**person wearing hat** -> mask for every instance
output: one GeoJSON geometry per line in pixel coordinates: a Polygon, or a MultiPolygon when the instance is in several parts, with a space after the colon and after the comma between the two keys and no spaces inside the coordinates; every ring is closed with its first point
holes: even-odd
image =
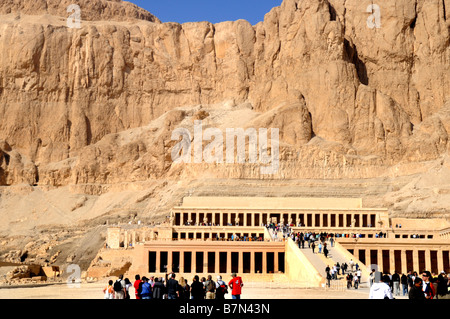
{"type": "Polygon", "coordinates": [[[228,285],[232,290],[232,299],[240,299],[242,289],[241,289],[244,285],[241,277],[237,276],[237,274],[236,273],[232,273],[232,278],[229,283],[228,285]]]}
{"type": "Polygon", "coordinates": [[[374,283],[370,289],[369,298],[370,299],[394,299],[392,292],[389,286],[390,279],[388,275],[384,275],[383,277],[382,275],[381,281],[377,283],[374,283]]]}

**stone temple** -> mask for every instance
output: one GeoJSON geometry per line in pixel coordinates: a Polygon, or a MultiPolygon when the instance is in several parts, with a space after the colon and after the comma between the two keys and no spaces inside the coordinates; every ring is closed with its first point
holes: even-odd
{"type": "Polygon", "coordinates": [[[112,275],[111,268],[130,276],[137,274],[163,276],[168,272],[174,272],[180,277],[191,278],[196,274],[205,276],[209,274],[227,276],[236,271],[247,281],[288,282],[306,287],[319,287],[325,284],[325,269],[327,265],[353,261],[359,264],[362,271],[363,281],[367,281],[371,268],[386,273],[430,270],[431,272],[450,271],[449,251],[450,224],[446,220],[432,219],[389,218],[387,209],[363,207],[361,198],[227,197],[184,197],[181,204],[172,209],[165,223],[158,225],[122,225],[109,228],[106,245],[88,270],[88,277],[112,275]],[[307,248],[302,249],[290,238],[285,238],[281,232],[276,233],[265,225],[269,224],[288,225],[293,233],[321,233],[332,234],[335,240],[327,257],[307,248]]]}

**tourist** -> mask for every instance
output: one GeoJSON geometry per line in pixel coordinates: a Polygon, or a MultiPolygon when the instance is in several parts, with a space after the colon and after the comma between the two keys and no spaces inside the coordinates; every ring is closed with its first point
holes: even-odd
{"type": "Polygon", "coordinates": [[[178,299],[179,287],[178,281],[176,280],[175,279],[175,273],[171,273],[168,275],[168,279],[166,283],[166,287],[168,299],[178,299]]]}
{"type": "Polygon", "coordinates": [[[237,276],[236,272],[232,274],[232,278],[230,281],[228,285],[232,290],[232,299],[240,299],[241,293],[242,288],[244,285],[242,281],[241,277],[237,276]]]}
{"type": "Polygon", "coordinates": [[[148,280],[149,284],[153,287],[155,281],[155,277],[153,276],[151,276],[148,280]]]}
{"type": "Polygon", "coordinates": [[[133,286],[129,279],[127,278],[125,278],[125,299],[131,299],[130,296],[129,290],[131,286],[133,286]]]}
{"type": "Polygon", "coordinates": [[[326,244],[323,249],[324,251],[323,252],[326,259],[328,256],[328,250],[326,246],[326,244]]]}
{"type": "Polygon", "coordinates": [[[361,281],[362,273],[360,269],[359,268],[356,272],[356,276],[358,277],[359,284],[361,281]]]}
{"type": "Polygon", "coordinates": [[[408,293],[408,276],[405,274],[403,272],[400,280],[402,287],[402,292],[403,296],[406,296],[408,293]]]}
{"type": "Polygon", "coordinates": [[[389,280],[389,278],[387,275],[383,275],[379,283],[374,283],[370,289],[369,295],[369,299],[394,299],[393,295],[392,297],[392,292],[388,284],[389,280]]]}
{"type": "Polygon", "coordinates": [[[448,288],[449,290],[448,283],[448,278],[443,270],[438,276],[437,279],[437,287],[436,291],[437,299],[449,299],[448,288]]]}
{"type": "Polygon", "coordinates": [[[135,275],[135,281],[133,285],[135,290],[135,298],[137,299],[141,299],[140,295],[139,286],[140,288],[140,283],[142,282],[139,274],[135,275]]]}
{"type": "Polygon", "coordinates": [[[212,280],[212,276],[210,275],[209,274],[207,280],[205,283],[206,295],[206,299],[215,299],[216,285],[216,283],[212,280]]]}
{"type": "Polygon", "coordinates": [[[375,280],[375,274],[376,276],[375,269],[372,269],[372,270],[369,276],[369,287],[373,287],[372,286],[375,280]]]}
{"type": "Polygon", "coordinates": [[[184,277],[180,277],[178,288],[179,289],[178,293],[179,299],[184,299],[182,300],[190,299],[190,288],[185,278],[184,277]]]}
{"type": "Polygon", "coordinates": [[[327,264],[326,270],[325,268],[326,272],[327,286],[330,287],[331,285],[331,280],[332,278],[330,272],[331,270],[329,266],[327,264]]]}
{"type": "Polygon", "coordinates": [[[352,287],[353,277],[352,273],[350,272],[349,272],[346,277],[347,285],[347,289],[350,289],[352,287]]]}
{"type": "Polygon", "coordinates": [[[354,284],[354,288],[357,289],[358,289],[360,280],[360,276],[359,278],[356,272],[353,277],[354,284]]]}
{"type": "Polygon", "coordinates": [[[164,285],[162,281],[162,277],[155,277],[154,279],[154,283],[152,288],[153,295],[152,293],[153,299],[163,299],[164,293],[164,289],[165,291],[164,285]]]}
{"type": "Polygon", "coordinates": [[[436,295],[434,286],[431,282],[430,280],[431,278],[431,273],[428,271],[423,271],[422,274],[423,286],[423,290],[425,294],[425,298],[428,299],[433,299],[435,296],[436,295]]]}
{"type": "Polygon", "coordinates": [[[351,259],[349,263],[351,273],[352,271],[353,273],[354,267],[354,263],[352,259],[351,259]]]}
{"type": "Polygon", "coordinates": [[[394,296],[399,296],[400,294],[400,276],[397,271],[394,271],[394,274],[392,276],[393,288],[394,296]]]}
{"type": "Polygon", "coordinates": [[[140,299],[144,300],[148,300],[151,299],[152,295],[152,288],[148,281],[148,278],[144,276],[141,281],[139,289],[140,293],[140,299]]]}
{"type": "Polygon", "coordinates": [[[321,254],[322,252],[322,244],[319,240],[318,247],[318,253],[321,254]]]}
{"type": "Polygon", "coordinates": [[[413,275],[411,270],[409,271],[408,272],[407,276],[408,282],[408,286],[410,290],[414,285],[414,280],[413,275]]]}
{"type": "Polygon", "coordinates": [[[413,282],[413,285],[410,290],[408,295],[409,299],[416,300],[426,300],[425,295],[423,291],[423,281],[421,278],[417,277],[416,277],[413,282]]]}
{"type": "Polygon", "coordinates": [[[216,299],[221,300],[225,299],[225,294],[229,293],[228,292],[226,283],[223,281],[221,275],[217,276],[216,287],[216,296],[215,294],[216,299]]]}
{"type": "Polygon", "coordinates": [[[341,266],[339,262],[338,263],[337,261],[336,266],[337,275],[340,275],[340,272],[341,266]]]}
{"type": "Polygon", "coordinates": [[[314,240],[310,245],[310,246],[312,250],[313,255],[315,253],[314,249],[315,251],[315,245],[314,240]]]}
{"type": "Polygon", "coordinates": [[[123,275],[122,273],[114,283],[114,285],[115,299],[124,299],[125,297],[125,282],[123,279],[123,275]]]}
{"type": "Polygon", "coordinates": [[[196,300],[204,299],[205,293],[204,294],[205,289],[204,284],[200,282],[199,277],[198,275],[195,275],[193,279],[193,281],[191,285],[191,299],[196,300]]]}
{"type": "Polygon", "coordinates": [[[345,273],[348,267],[347,263],[343,263],[341,267],[342,271],[342,275],[345,275],[345,273]]]}
{"type": "Polygon", "coordinates": [[[109,280],[107,287],[104,289],[103,290],[104,295],[104,299],[114,299],[114,295],[113,280],[109,280]]]}

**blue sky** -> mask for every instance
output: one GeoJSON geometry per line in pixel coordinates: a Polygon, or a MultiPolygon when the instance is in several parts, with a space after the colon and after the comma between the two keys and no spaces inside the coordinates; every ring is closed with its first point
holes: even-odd
{"type": "Polygon", "coordinates": [[[282,0],[197,0],[127,0],[147,10],[157,17],[163,22],[176,22],[181,23],[188,22],[207,21],[212,23],[216,23],[224,21],[232,21],[240,19],[244,19],[248,21],[253,25],[263,20],[265,14],[269,12],[274,7],[281,5],[282,0]]]}

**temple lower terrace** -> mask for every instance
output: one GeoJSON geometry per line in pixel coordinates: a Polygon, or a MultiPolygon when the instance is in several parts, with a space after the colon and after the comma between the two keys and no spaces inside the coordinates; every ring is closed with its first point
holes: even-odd
{"type": "Polygon", "coordinates": [[[93,263],[88,271],[90,277],[97,277],[119,267],[120,261],[129,260],[128,267],[121,267],[130,277],[135,274],[163,276],[167,272],[173,271],[180,277],[191,278],[196,274],[205,276],[209,274],[227,276],[233,272],[240,273],[246,281],[287,281],[310,287],[319,287],[325,284],[325,266],[352,261],[361,265],[364,282],[372,268],[386,273],[430,270],[431,272],[450,271],[449,251],[450,225],[445,219],[422,219],[390,218],[387,209],[365,208],[360,198],[285,198],[251,197],[185,197],[180,206],[174,207],[165,223],[157,226],[127,225],[109,228],[106,246],[99,254],[103,263],[93,263]],[[303,250],[290,238],[284,238],[281,233],[277,234],[265,226],[272,223],[278,225],[289,225],[293,233],[320,233],[333,234],[335,241],[332,247],[328,241],[329,256],[312,252],[307,245],[303,250]]]}

